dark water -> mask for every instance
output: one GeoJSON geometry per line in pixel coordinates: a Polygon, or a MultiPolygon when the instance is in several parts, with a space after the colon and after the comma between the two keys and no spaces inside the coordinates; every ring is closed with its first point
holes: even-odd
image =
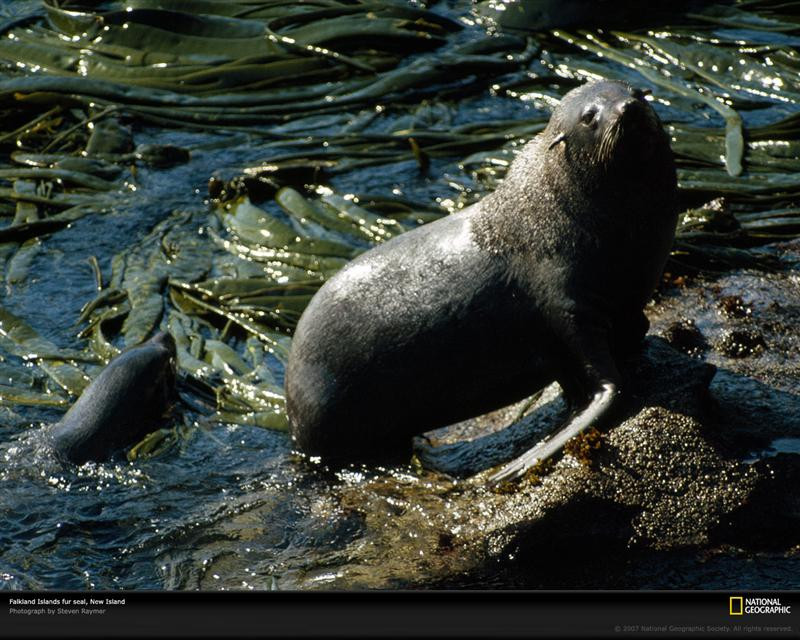
{"type": "MultiPolygon", "coordinates": [[[[364,476],[357,470],[333,476],[315,471],[293,457],[286,434],[243,426],[214,424],[194,427],[180,444],[165,455],[150,460],[85,465],[67,469],[31,452],[30,441],[43,424],[58,420],[61,410],[11,406],[0,413],[0,589],[275,589],[299,587],[350,586],[340,575],[348,560],[348,549],[363,539],[365,522],[340,502],[340,488],[357,486],[364,476]]],[[[112,256],[144,239],[153,227],[175,211],[190,212],[179,224],[185,234],[195,234],[213,219],[205,199],[208,179],[215,171],[233,172],[266,159],[262,140],[245,134],[170,132],[140,127],[135,130],[135,143],[166,142],[192,149],[192,162],[168,170],[140,170],[135,191],[122,191],[112,212],[90,215],[46,239],[35,254],[25,280],[5,285],[0,296],[4,308],[19,316],[59,347],[81,347],[75,323],[83,304],[95,296],[95,281],[86,256],[95,254],[105,275],[110,272],[112,256]]],[[[693,588],[800,588],[800,558],[780,555],[707,555],[688,551],[675,554],[652,554],[574,575],[568,574],[558,583],[511,575],[501,576],[490,586],[693,588]]],[[[457,159],[434,160],[427,176],[421,176],[415,161],[359,170],[335,177],[330,185],[339,192],[394,194],[425,203],[457,196],[449,179],[468,181],[457,159]]],[[[406,121],[442,129],[476,121],[546,117],[548,111],[541,101],[483,95],[461,101],[453,108],[419,110],[384,118],[371,125],[374,131],[393,131],[406,121]]],[[[748,125],[771,121],[787,106],[776,105],[744,114],[748,125]]],[[[2,2],[0,8],[12,17],[38,7],[37,2],[2,2]]],[[[717,115],[702,107],[691,118],[693,125],[721,124],[717,115]]],[[[469,16],[467,4],[454,2],[433,8],[456,17],[469,16]]],[[[372,568],[373,577],[351,583],[404,587],[372,568]]],[[[765,32],[726,31],[720,35],[755,41],[769,37],[765,32]]],[[[449,47],[484,34],[481,26],[469,25],[449,47]]],[[[656,103],[665,120],[685,120],[685,112],[656,103]]],[[[414,477],[415,470],[403,467],[390,472],[374,468],[365,473],[414,477]]],[[[455,580],[447,586],[479,587],[484,585],[455,580]]],[[[189,425],[201,419],[185,409],[184,421],[189,425]]],[[[222,254],[209,243],[209,256],[222,259],[222,254]]],[[[283,372],[275,365],[274,375],[280,381],[283,372]]]]}

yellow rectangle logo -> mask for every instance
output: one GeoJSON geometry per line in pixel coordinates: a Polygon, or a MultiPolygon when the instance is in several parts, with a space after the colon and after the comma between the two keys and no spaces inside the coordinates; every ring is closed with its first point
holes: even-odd
{"type": "Polygon", "coordinates": [[[743,596],[732,597],[729,598],[730,616],[739,615],[743,615],[743,596]]]}

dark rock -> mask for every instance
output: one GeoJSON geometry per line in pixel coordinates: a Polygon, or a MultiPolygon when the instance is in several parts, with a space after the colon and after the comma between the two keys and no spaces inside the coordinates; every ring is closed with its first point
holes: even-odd
{"type": "Polygon", "coordinates": [[[254,203],[261,203],[275,195],[281,186],[268,176],[237,176],[227,180],[216,174],[209,179],[208,188],[210,197],[221,202],[229,202],[246,195],[254,203]]]}
{"type": "Polygon", "coordinates": [[[93,123],[92,132],[89,137],[86,147],[87,156],[102,155],[114,155],[130,153],[133,149],[133,135],[130,127],[122,124],[115,118],[108,117],[100,121],[93,123]]]}
{"type": "Polygon", "coordinates": [[[716,344],[716,349],[726,356],[734,358],[741,358],[759,354],[768,347],[762,333],[748,329],[743,330],[733,330],[726,333],[716,344]]]}
{"type": "Polygon", "coordinates": [[[425,434],[414,439],[414,452],[424,467],[459,478],[466,478],[488,467],[500,464],[522,454],[566,418],[566,405],[561,396],[560,387],[554,383],[527,400],[494,412],[425,434]],[[525,410],[528,402],[532,403],[528,409],[532,413],[519,420],[519,414],[525,410]]]}
{"type": "Polygon", "coordinates": [[[334,165],[335,161],[299,159],[301,160],[284,160],[274,163],[266,163],[262,165],[245,169],[243,174],[225,169],[216,171],[209,181],[209,193],[212,198],[221,202],[228,202],[246,195],[252,203],[259,204],[272,198],[281,187],[288,186],[303,190],[307,184],[315,184],[322,181],[326,171],[334,165]]]}
{"type": "Polygon", "coordinates": [[[737,295],[725,296],[721,298],[718,303],[718,307],[725,316],[732,318],[744,318],[750,316],[752,313],[752,307],[746,304],[741,297],[737,295]]]}
{"type": "Polygon", "coordinates": [[[671,346],[688,355],[693,356],[699,356],[708,349],[708,344],[705,338],[693,320],[689,319],[682,319],[682,320],[671,324],[663,333],[663,337],[668,341],[671,346]]]}
{"type": "Polygon", "coordinates": [[[191,155],[187,149],[173,145],[166,145],[144,144],[137,147],[135,151],[135,157],[154,168],[167,168],[186,163],[190,161],[191,155]]]}
{"type": "Polygon", "coordinates": [[[712,365],[686,356],[673,348],[663,339],[653,336],[645,337],[641,353],[629,361],[623,369],[626,384],[625,391],[637,396],[642,406],[659,406],[672,412],[699,418],[704,417],[709,407],[707,388],[717,369],[712,365]]]}
{"type": "MultiPolygon", "coordinates": [[[[557,384],[526,402],[427,434],[417,442],[417,457],[426,464],[446,469],[448,475],[418,466],[383,469],[367,467],[339,471],[318,488],[306,515],[309,530],[327,531],[324,565],[289,545],[272,568],[282,589],[343,589],[437,587],[482,588],[493,585],[539,588],[620,588],[640,585],[693,584],[685,571],[697,576],[696,584],[709,584],[708,566],[732,567],[757,554],[783,554],[799,547],[800,515],[797,493],[800,454],[774,454],[782,447],[776,438],[799,437],[800,398],[727,370],[716,372],[714,367],[676,351],[663,338],[647,337],[641,355],[624,364],[627,407],[608,430],[572,443],[549,468],[497,490],[485,484],[491,469],[559,425],[565,410],[557,384]]],[[[245,569],[251,560],[230,554],[221,569],[229,573],[245,569]]],[[[252,526],[255,510],[240,523],[246,532],[252,526]]]]}
{"type": "MultiPolygon", "coordinates": [[[[423,466],[457,477],[468,477],[488,467],[497,465],[519,455],[559,426],[566,416],[566,404],[560,396],[560,387],[555,383],[542,391],[533,404],[529,415],[507,426],[526,401],[484,416],[431,432],[414,440],[414,450],[423,466]],[[499,422],[504,429],[490,428],[499,422]]],[[[645,400],[650,406],[660,406],[689,415],[704,415],[708,407],[707,386],[715,370],[713,366],[687,357],[673,349],[662,339],[650,336],[645,340],[641,356],[633,359],[623,373],[626,381],[625,390],[628,397],[628,412],[635,411],[645,400]],[[681,372],[676,376],[666,372],[681,372]]]]}

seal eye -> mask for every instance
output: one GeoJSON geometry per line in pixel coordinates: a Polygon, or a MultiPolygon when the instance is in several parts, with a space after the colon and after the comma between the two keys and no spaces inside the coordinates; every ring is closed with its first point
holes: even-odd
{"type": "Polygon", "coordinates": [[[581,121],[583,124],[588,126],[592,124],[595,118],[597,112],[596,108],[590,108],[583,112],[581,117],[581,121]]]}

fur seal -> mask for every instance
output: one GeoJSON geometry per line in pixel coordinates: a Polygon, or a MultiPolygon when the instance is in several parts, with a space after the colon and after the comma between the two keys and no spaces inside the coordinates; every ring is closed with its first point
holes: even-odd
{"type": "Polygon", "coordinates": [[[654,291],[673,242],[677,216],[677,177],[668,137],[643,92],[617,81],[600,81],[578,87],[564,96],[544,131],[523,148],[497,191],[464,210],[403,234],[360,255],[329,280],[311,300],[296,327],[286,373],[285,388],[292,440],[301,451],[335,462],[383,460],[410,450],[410,436],[478,415],[522,399],[555,379],[559,382],[573,411],[565,427],[494,475],[494,482],[516,476],[560,449],[567,440],[608,415],[620,393],[619,357],[638,348],[649,324],[642,310],[654,291]]]}
{"type": "Polygon", "coordinates": [[[77,464],[108,459],[112,453],[136,442],[154,429],[169,407],[174,397],[175,381],[175,342],[171,335],[161,332],[150,339],[123,352],[111,360],[59,422],[51,428],[50,443],[58,458],[77,464]]]}

